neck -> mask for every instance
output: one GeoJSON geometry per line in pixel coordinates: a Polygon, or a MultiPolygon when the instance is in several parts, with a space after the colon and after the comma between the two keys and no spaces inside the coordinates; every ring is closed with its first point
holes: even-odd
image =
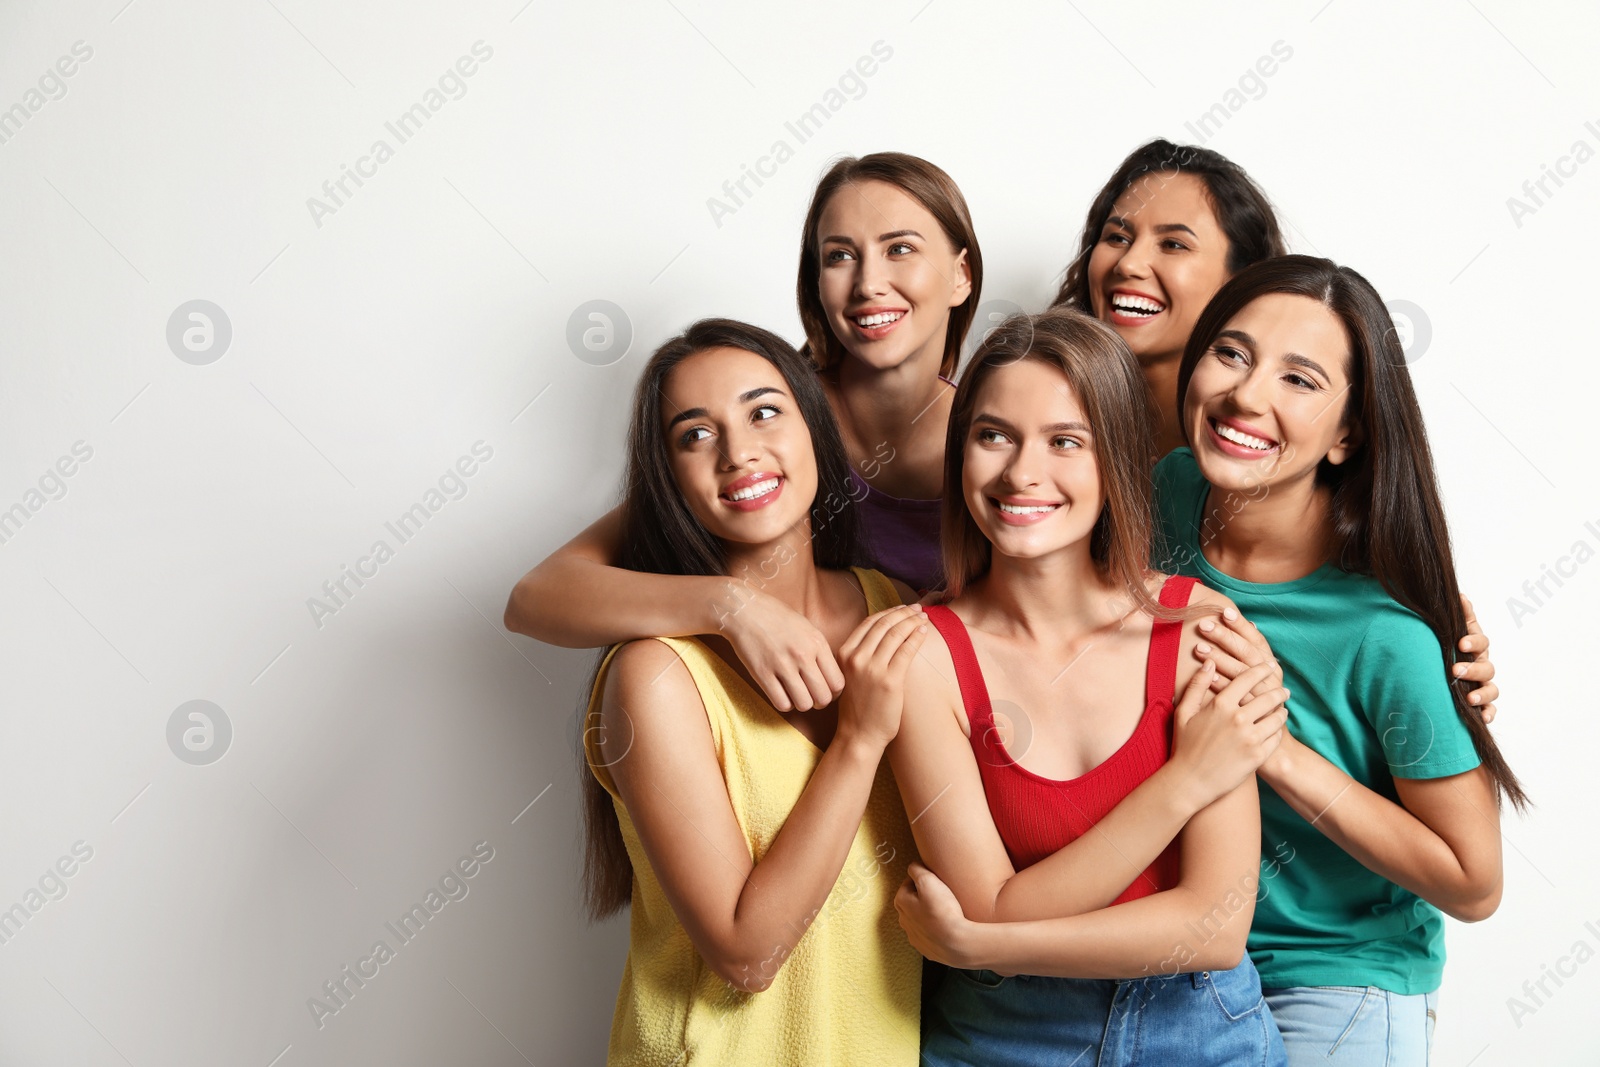
{"type": "Polygon", "coordinates": [[[1158,414],[1156,459],[1185,444],[1180,423],[1177,384],[1182,352],[1139,358],[1141,371],[1158,414]]]}
{"type": "Polygon", "coordinates": [[[1330,559],[1332,543],[1329,515],[1332,492],[1316,485],[1314,468],[1293,481],[1242,492],[1211,487],[1207,497],[1201,534],[1201,549],[1208,562],[1227,575],[1256,584],[1291,581],[1310,574],[1330,559]]]}
{"type": "Polygon", "coordinates": [[[1131,605],[1115,595],[1090,558],[1088,538],[1047,555],[1033,558],[1010,557],[994,551],[989,571],[969,587],[980,628],[1028,643],[1054,645],[1108,625],[1125,616],[1131,605]]]}
{"type": "Polygon", "coordinates": [[[847,355],[836,366],[839,397],[846,418],[860,440],[869,447],[879,441],[901,442],[908,437],[924,414],[942,403],[947,404],[950,391],[938,377],[945,341],[945,330],[940,330],[916,351],[895,367],[879,369],[847,355]]]}
{"type": "Polygon", "coordinates": [[[809,517],[802,519],[776,540],[760,544],[723,542],[729,577],[746,583],[752,591],[768,594],[815,623],[824,617],[824,596],[821,575],[815,563],[809,517]]]}

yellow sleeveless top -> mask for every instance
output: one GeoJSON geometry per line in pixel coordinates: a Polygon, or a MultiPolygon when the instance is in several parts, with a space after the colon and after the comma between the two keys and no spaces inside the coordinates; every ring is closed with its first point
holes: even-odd
{"type": "MultiPolygon", "coordinates": [[[[913,1065],[918,1061],[921,958],[898,925],[893,899],[914,853],[913,838],[887,758],[880,765],[863,818],[843,868],[824,905],[764,992],[748,993],[730,985],[705,964],[669,904],[598,750],[596,731],[584,731],[588,765],[612,797],[633,869],[629,949],[613,1019],[607,1062],[610,1067],[699,1067],[703,1065],[913,1065]]],[[[754,861],[761,861],[798,800],[823,754],[702,641],[694,638],[658,638],[674,650],[690,671],[704,704],[729,797],[754,861]]],[[[891,582],[878,571],[852,567],[873,613],[902,603],[891,582]]],[[[588,707],[589,717],[598,716],[612,649],[602,662],[588,707]]]]}

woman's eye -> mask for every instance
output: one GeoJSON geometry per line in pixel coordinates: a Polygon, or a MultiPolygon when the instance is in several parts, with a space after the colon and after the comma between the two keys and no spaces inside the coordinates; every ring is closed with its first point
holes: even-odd
{"type": "Polygon", "coordinates": [[[1314,389],[1318,388],[1317,383],[1299,374],[1290,374],[1286,376],[1286,380],[1297,387],[1308,389],[1314,389]]]}
{"type": "Polygon", "coordinates": [[[824,262],[829,264],[833,263],[840,262],[850,257],[850,253],[846,250],[838,248],[834,248],[827,251],[824,255],[824,262]]]}
{"type": "Polygon", "coordinates": [[[766,421],[777,416],[782,411],[777,406],[770,405],[762,405],[753,410],[752,416],[755,421],[766,421]],[[767,415],[762,415],[763,412],[771,412],[767,415]]]}
{"type": "Polygon", "coordinates": [[[1052,446],[1061,449],[1074,449],[1082,447],[1082,442],[1073,437],[1065,436],[1058,436],[1052,440],[1052,446]]]}
{"type": "Polygon", "coordinates": [[[1118,245],[1128,243],[1128,239],[1124,234],[1112,232],[1107,234],[1102,237],[1102,242],[1107,244],[1118,245]]]}
{"type": "Polygon", "coordinates": [[[1212,351],[1217,357],[1227,362],[1242,362],[1244,359],[1243,353],[1233,348],[1218,345],[1213,347],[1212,351]]]}
{"type": "Polygon", "coordinates": [[[904,242],[896,242],[889,246],[889,253],[892,255],[902,255],[914,253],[916,250],[911,244],[904,242]]]}
{"type": "Polygon", "coordinates": [[[688,446],[706,438],[697,435],[703,434],[707,437],[711,436],[711,432],[706,427],[693,427],[682,434],[679,439],[681,446],[688,446]]]}
{"type": "Polygon", "coordinates": [[[978,441],[983,444],[994,444],[1003,442],[1005,439],[1003,434],[996,430],[990,429],[979,430],[977,435],[978,441]]]}
{"type": "Polygon", "coordinates": [[[1182,242],[1174,239],[1169,239],[1162,244],[1169,249],[1180,251],[1187,251],[1189,247],[1182,242]]]}

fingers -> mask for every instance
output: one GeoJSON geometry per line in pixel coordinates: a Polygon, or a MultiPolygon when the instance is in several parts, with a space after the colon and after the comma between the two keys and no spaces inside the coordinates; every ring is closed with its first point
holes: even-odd
{"type": "Polygon", "coordinates": [[[1216,673],[1214,665],[1208,660],[1197,669],[1186,686],[1175,709],[1175,715],[1180,724],[1188,720],[1199,708],[1204,695],[1211,685],[1216,673]]]}
{"type": "Polygon", "coordinates": [[[1493,723],[1497,710],[1496,706],[1492,703],[1480,709],[1480,714],[1485,724],[1493,723]]]}
{"type": "Polygon", "coordinates": [[[1479,660],[1459,662],[1453,665],[1452,672],[1454,678],[1483,683],[1489,682],[1496,674],[1493,663],[1486,659],[1479,660]]]}
{"type": "Polygon", "coordinates": [[[1227,684],[1217,695],[1217,703],[1236,708],[1243,703],[1245,698],[1258,683],[1271,676],[1273,669],[1271,664],[1260,664],[1248,668],[1227,684]]]}
{"type": "MultiPolygon", "coordinates": [[[[897,678],[903,678],[912,660],[925,640],[929,629],[927,622],[923,621],[904,637],[894,650],[887,665],[888,673],[897,678]]],[[[886,647],[891,643],[887,640],[882,647],[886,647]]]]}
{"type": "Polygon", "coordinates": [[[833,702],[837,695],[829,686],[819,666],[815,662],[802,664],[799,669],[799,681],[809,694],[812,708],[818,709],[827,707],[833,702]]]}
{"type": "Polygon", "coordinates": [[[1481,634],[1482,632],[1479,626],[1472,603],[1465,594],[1460,594],[1460,598],[1463,608],[1465,619],[1469,634],[1481,634]]]}
{"type": "Polygon", "coordinates": [[[863,620],[841,648],[841,656],[847,659],[871,660],[884,637],[894,626],[908,619],[924,619],[920,605],[902,605],[872,615],[863,620]]]}

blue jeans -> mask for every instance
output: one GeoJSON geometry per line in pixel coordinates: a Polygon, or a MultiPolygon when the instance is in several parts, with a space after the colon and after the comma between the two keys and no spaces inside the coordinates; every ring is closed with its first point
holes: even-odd
{"type": "Polygon", "coordinates": [[[1267,989],[1264,994],[1283,1037],[1290,1067],[1336,1062],[1369,1067],[1426,1067],[1430,1058],[1437,1007],[1437,992],[1413,995],[1398,994],[1370,986],[1316,986],[1267,989]]]}
{"type": "Polygon", "coordinates": [[[1263,999],[1255,966],[1247,957],[1235,969],[1126,980],[1107,980],[1028,976],[1002,977],[992,971],[949,969],[932,997],[923,1021],[921,1064],[925,1067],[1015,1065],[1019,1067],[1107,1067],[1168,1064],[1284,1067],[1284,1046],[1263,999]]]}

